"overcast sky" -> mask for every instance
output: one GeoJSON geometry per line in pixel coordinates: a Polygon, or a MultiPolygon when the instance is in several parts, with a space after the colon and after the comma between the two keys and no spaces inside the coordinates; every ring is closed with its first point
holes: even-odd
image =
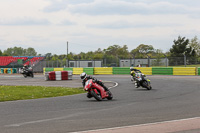
{"type": "Polygon", "coordinates": [[[40,54],[52,53],[55,54],[67,54],[67,49],[66,42],[69,41],[69,51],[77,54],[81,52],[95,51],[99,48],[104,49],[116,44],[122,46],[127,44],[129,51],[136,48],[139,44],[153,45],[154,48],[161,49],[165,52],[169,50],[173,44],[173,40],[178,38],[179,35],[191,39],[196,36],[200,39],[200,0],[0,0],[0,48],[2,51],[8,48],[17,46],[25,48],[32,47],[40,54]]]}

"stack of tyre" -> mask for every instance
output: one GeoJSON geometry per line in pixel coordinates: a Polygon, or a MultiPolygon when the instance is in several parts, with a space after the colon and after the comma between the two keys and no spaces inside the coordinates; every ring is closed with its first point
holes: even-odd
{"type": "Polygon", "coordinates": [[[72,79],[72,71],[53,71],[51,72],[46,72],[45,75],[45,80],[68,80],[72,79]]]}

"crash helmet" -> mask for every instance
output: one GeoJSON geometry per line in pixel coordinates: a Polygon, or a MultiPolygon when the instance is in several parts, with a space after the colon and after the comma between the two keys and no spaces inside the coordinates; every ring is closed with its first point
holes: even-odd
{"type": "Polygon", "coordinates": [[[80,78],[84,80],[87,76],[88,75],[84,72],[80,74],[80,78]]]}
{"type": "Polygon", "coordinates": [[[26,64],[22,67],[27,68],[28,66],[26,64]]]}
{"type": "Polygon", "coordinates": [[[130,67],[130,71],[134,70],[133,69],[133,67],[130,67]]]}

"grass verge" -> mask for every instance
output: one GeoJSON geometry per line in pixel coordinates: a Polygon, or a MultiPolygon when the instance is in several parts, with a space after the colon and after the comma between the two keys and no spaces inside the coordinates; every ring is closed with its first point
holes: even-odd
{"type": "Polygon", "coordinates": [[[0,102],[9,101],[20,100],[33,99],[44,98],[53,97],[64,96],[77,94],[84,93],[86,92],[84,90],[80,88],[76,88],[60,87],[55,87],[37,86],[0,86],[0,102]]]}

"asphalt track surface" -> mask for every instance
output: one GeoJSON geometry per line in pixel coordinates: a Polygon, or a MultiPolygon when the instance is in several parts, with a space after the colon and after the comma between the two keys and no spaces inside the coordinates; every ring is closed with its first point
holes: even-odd
{"type": "MultiPolygon", "coordinates": [[[[117,87],[111,88],[114,98],[110,101],[106,100],[99,102],[94,99],[95,98],[88,99],[85,94],[81,94],[70,96],[52,98],[48,98],[29,100],[24,100],[5,102],[0,102],[0,133],[55,133],[78,132],[125,132],[137,132],[154,133],[158,132],[189,133],[196,133],[200,132],[200,76],[147,76],[151,81],[153,89],[149,91],[142,88],[135,88],[133,83],[130,80],[130,75],[94,75],[99,79],[103,80],[107,86],[111,87],[118,83],[117,87]],[[189,122],[193,121],[192,124],[189,122]]],[[[60,86],[81,87],[81,81],[78,76],[73,76],[73,80],[65,81],[45,81],[43,75],[37,75],[33,78],[23,78],[22,75],[0,75],[0,85],[19,85],[54,86],[60,86]]]]}

